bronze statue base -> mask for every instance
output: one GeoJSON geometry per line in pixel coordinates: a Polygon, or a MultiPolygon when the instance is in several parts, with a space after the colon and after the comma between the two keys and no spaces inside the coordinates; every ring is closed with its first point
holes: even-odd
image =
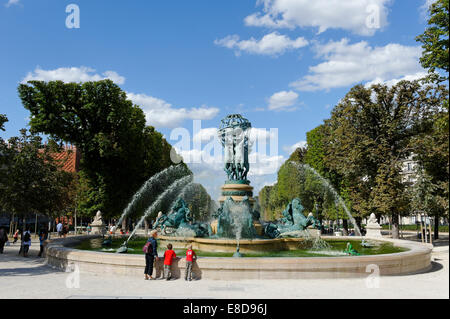
{"type": "Polygon", "coordinates": [[[222,191],[222,195],[219,199],[220,204],[221,204],[229,197],[231,197],[235,202],[239,202],[243,201],[244,197],[248,196],[249,200],[252,204],[256,201],[253,197],[253,187],[247,184],[234,184],[228,183],[226,184],[225,184],[221,187],[222,191]]]}

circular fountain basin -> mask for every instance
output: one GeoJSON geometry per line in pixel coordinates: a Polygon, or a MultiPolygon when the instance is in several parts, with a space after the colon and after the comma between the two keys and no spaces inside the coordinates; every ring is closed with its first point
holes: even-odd
{"type": "MultiPolygon", "coordinates": [[[[243,258],[221,257],[200,257],[194,264],[194,273],[196,278],[201,279],[224,280],[260,279],[292,279],[315,278],[338,278],[367,277],[373,270],[373,264],[378,267],[381,275],[403,275],[427,270],[431,268],[431,257],[432,245],[402,240],[386,239],[376,239],[379,241],[390,242],[396,247],[401,247],[408,250],[399,253],[376,255],[332,257],[247,257],[243,258]]],[[[56,239],[48,242],[46,249],[46,257],[49,265],[62,269],[71,269],[75,263],[81,272],[118,275],[137,276],[142,276],[145,265],[145,259],[143,255],[121,254],[81,250],[73,248],[82,242],[101,237],[97,236],[80,236],[63,239],[56,239]]],[[[241,252],[245,254],[245,249],[268,249],[269,245],[273,247],[288,246],[293,242],[298,245],[299,239],[274,239],[265,243],[261,240],[252,240],[246,245],[245,241],[241,241],[241,252]]],[[[175,245],[208,245],[208,249],[215,246],[219,249],[232,247],[236,248],[236,241],[193,238],[188,242],[180,242],[175,245]],[[210,241],[220,241],[211,243],[210,241]]],[[[179,278],[184,274],[185,264],[185,258],[174,261],[172,272],[175,278],[179,278]]],[[[163,262],[162,258],[155,262],[156,278],[162,276],[163,262]]],[[[340,237],[335,240],[361,240],[365,238],[352,236],[353,237],[340,237]]],[[[175,243],[174,238],[170,236],[170,242],[175,243]]]]}
{"type": "MultiPolygon", "coordinates": [[[[175,249],[186,249],[188,245],[192,245],[193,249],[196,250],[212,252],[235,252],[238,242],[234,239],[221,239],[199,238],[189,238],[166,236],[158,236],[160,245],[166,247],[167,244],[171,243],[175,249]]],[[[299,243],[304,240],[301,238],[286,238],[282,239],[251,239],[253,240],[243,239],[239,240],[240,252],[243,253],[252,253],[276,251],[282,251],[298,249],[299,243]]]]}

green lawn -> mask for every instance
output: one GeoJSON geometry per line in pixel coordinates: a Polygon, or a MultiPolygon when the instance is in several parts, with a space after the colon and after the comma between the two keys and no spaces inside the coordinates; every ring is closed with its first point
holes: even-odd
{"type": "MultiPolygon", "coordinates": [[[[418,226],[414,224],[415,225],[401,225],[400,228],[401,230],[416,231],[419,229],[420,231],[420,225],[418,226]]],[[[447,225],[442,225],[444,226],[439,226],[439,231],[442,232],[449,232],[449,226],[447,225]]],[[[389,229],[389,225],[382,225],[382,229],[387,230],[389,229]]],[[[432,225],[432,229],[434,232],[434,225],[432,225]]]]}

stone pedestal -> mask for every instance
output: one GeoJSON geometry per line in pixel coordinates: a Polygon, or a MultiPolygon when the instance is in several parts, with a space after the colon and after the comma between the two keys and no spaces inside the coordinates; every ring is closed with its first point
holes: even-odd
{"type": "Polygon", "coordinates": [[[372,237],[381,238],[382,236],[381,231],[382,227],[379,224],[376,218],[375,214],[371,213],[370,217],[367,222],[366,229],[366,237],[372,237]]]}
{"type": "Polygon", "coordinates": [[[104,224],[91,224],[91,228],[92,228],[91,234],[96,235],[105,235],[106,233],[106,225],[104,224]]]}
{"type": "Polygon", "coordinates": [[[218,222],[218,220],[213,220],[215,221],[211,222],[210,227],[211,225],[212,232],[214,235],[217,234],[218,222]]]}
{"type": "Polygon", "coordinates": [[[248,184],[232,183],[226,183],[221,187],[222,191],[222,196],[218,199],[221,204],[229,197],[231,197],[235,202],[239,202],[243,201],[244,197],[248,196],[250,203],[254,203],[255,201],[253,197],[253,187],[248,184]]]}
{"type": "Polygon", "coordinates": [[[101,211],[97,211],[96,215],[93,222],[91,223],[92,233],[94,235],[102,235],[106,234],[106,226],[103,222],[102,218],[102,214],[101,211]]]}
{"type": "MultiPolygon", "coordinates": [[[[219,203],[223,204],[228,197],[230,197],[236,202],[242,202],[245,196],[247,196],[251,205],[252,209],[256,200],[253,197],[253,187],[249,185],[249,182],[242,182],[242,183],[230,181],[226,183],[221,187],[222,191],[222,195],[219,199],[219,203]]],[[[254,221],[253,224],[257,235],[262,236],[264,233],[264,229],[262,225],[259,221],[254,221]]],[[[214,234],[218,233],[217,232],[217,228],[218,222],[216,220],[211,223],[211,227],[214,234]]]]}
{"type": "Polygon", "coordinates": [[[381,231],[382,227],[377,223],[378,224],[368,224],[366,227],[366,237],[376,237],[381,238],[382,236],[381,231]]]}
{"type": "Polygon", "coordinates": [[[263,236],[264,234],[264,229],[262,225],[259,221],[254,221],[253,224],[254,227],[257,235],[259,236],[263,236]]]}

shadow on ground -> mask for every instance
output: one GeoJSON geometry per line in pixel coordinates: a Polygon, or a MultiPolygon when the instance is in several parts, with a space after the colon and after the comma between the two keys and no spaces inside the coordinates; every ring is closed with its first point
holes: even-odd
{"type": "Polygon", "coordinates": [[[10,249],[2,254],[0,254],[0,260],[1,264],[0,271],[0,277],[11,276],[36,276],[48,274],[62,271],[53,268],[46,264],[45,258],[41,258],[37,257],[38,251],[30,250],[29,257],[24,257],[18,254],[18,248],[16,249],[10,249]],[[13,267],[13,264],[17,265],[17,263],[21,263],[21,267],[13,267]],[[26,266],[22,267],[25,262],[26,266]]]}
{"type": "Polygon", "coordinates": [[[5,276],[36,276],[54,273],[57,272],[61,272],[46,265],[42,265],[37,267],[17,268],[6,268],[0,269],[0,277],[5,276]]]}

